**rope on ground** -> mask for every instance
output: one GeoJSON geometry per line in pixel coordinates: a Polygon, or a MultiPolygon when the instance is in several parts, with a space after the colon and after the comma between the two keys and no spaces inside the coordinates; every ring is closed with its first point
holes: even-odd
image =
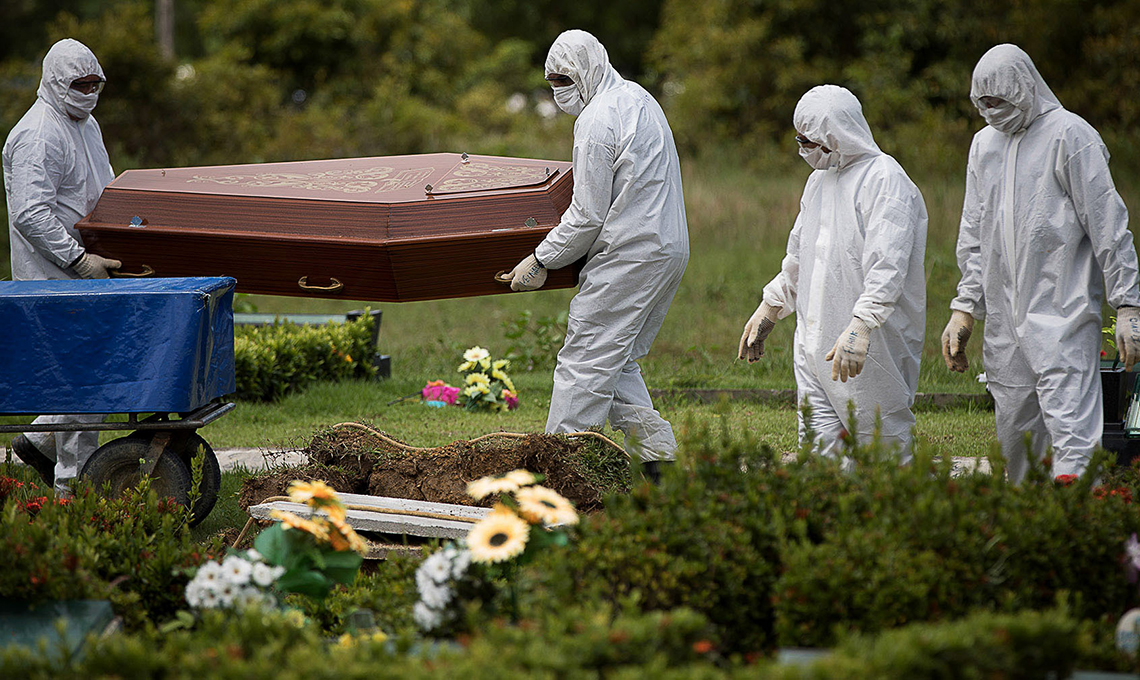
{"type": "MultiPolygon", "coordinates": [[[[479,522],[480,518],[465,517],[426,511],[404,510],[356,504],[345,504],[346,510],[366,511],[381,514],[389,514],[407,516],[412,516],[461,522],[473,524],[479,522]]],[[[257,519],[251,516],[231,547],[236,549],[257,519]]],[[[258,505],[279,501],[296,502],[291,500],[289,496],[273,496],[262,499],[258,505]]]]}
{"type": "MultiPolygon", "coordinates": [[[[435,449],[428,447],[414,447],[400,442],[371,427],[355,422],[345,422],[334,425],[332,429],[348,427],[362,430],[395,447],[405,451],[420,452],[431,451],[435,449]]],[[[592,437],[600,440],[628,457],[628,452],[611,439],[600,433],[592,431],[581,431],[583,432],[558,433],[569,438],[592,437]]],[[[520,439],[530,436],[526,433],[500,432],[492,432],[468,441],[472,444],[485,439],[495,437],[513,438],[520,439]]]]}

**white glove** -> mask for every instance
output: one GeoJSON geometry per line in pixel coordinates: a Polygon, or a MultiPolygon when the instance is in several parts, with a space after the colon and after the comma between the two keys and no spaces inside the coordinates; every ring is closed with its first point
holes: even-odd
{"type": "Polygon", "coordinates": [[[861,372],[865,362],[870,340],[871,329],[864,321],[857,317],[853,317],[852,321],[844,332],[840,335],[832,349],[825,357],[825,361],[832,361],[832,379],[846,382],[849,377],[853,378],[861,372]]]}
{"type": "Polygon", "coordinates": [[[1115,330],[1115,340],[1119,358],[1123,363],[1126,371],[1131,371],[1133,365],[1140,361],[1140,308],[1132,307],[1120,307],[1117,311],[1115,330]]]}
{"type": "Polygon", "coordinates": [[[529,291],[538,289],[544,284],[547,278],[547,270],[538,261],[533,253],[522,260],[510,273],[512,291],[529,291]]]}
{"type": "Polygon", "coordinates": [[[974,318],[966,312],[954,310],[941,338],[942,352],[946,365],[949,370],[961,373],[965,372],[969,365],[965,352],[967,342],[970,337],[974,323],[974,318]]]}
{"type": "Polygon", "coordinates": [[[86,252],[71,265],[71,269],[81,277],[85,279],[104,279],[109,278],[109,270],[118,270],[122,265],[121,261],[105,258],[92,253],[86,252]]]}
{"type": "Polygon", "coordinates": [[[751,363],[756,361],[764,355],[764,342],[773,329],[781,308],[772,306],[766,302],[762,302],[744,326],[744,330],[739,343],[738,354],[738,359],[746,359],[751,363]]]}

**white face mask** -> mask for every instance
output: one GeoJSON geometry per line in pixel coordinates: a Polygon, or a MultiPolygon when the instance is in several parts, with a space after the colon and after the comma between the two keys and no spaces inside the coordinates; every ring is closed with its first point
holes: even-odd
{"type": "Polygon", "coordinates": [[[809,149],[802,147],[799,148],[799,155],[813,168],[819,170],[825,170],[839,162],[839,155],[836,151],[824,152],[823,147],[819,146],[809,149]]]}
{"type": "Polygon", "coordinates": [[[553,87],[554,100],[557,105],[562,111],[575,116],[579,114],[584,108],[585,104],[575,84],[570,86],[553,87]]]}
{"type": "Polygon", "coordinates": [[[996,106],[986,108],[982,107],[978,108],[982,116],[990,126],[1006,134],[1013,134],[1023,128],[1027,113],[1011,103],[1003,101],[996,106]]]}
{"type": "Polygon", "coordinates": [[[76,119],[81,120],[87,118],[97,105],[99,94],[95,93],[85,94],[69,87],[63,103],[65,109],[70,116],[76,119]]]}

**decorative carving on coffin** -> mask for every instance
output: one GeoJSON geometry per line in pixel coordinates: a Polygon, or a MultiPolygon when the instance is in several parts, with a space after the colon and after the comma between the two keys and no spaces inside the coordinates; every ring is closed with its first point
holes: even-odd
{"type": "Polygon", "coordinates": [[[371,168],[334,170],[306,173],[275,173],[271,172],[233,175],[194,175],[186,182],[195,183],[211,183],[241,187],[259,187],[292,188],[319,192],[332,191],[351,194],[370,193],[383,193],[411,188],[420,184],[432,175],[434,168],[428,167],[397,170],[393,167],[377,166],[371,168]]]}

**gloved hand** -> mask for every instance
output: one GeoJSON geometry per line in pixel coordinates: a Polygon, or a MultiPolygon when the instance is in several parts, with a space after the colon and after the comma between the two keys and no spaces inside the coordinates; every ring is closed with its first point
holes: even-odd
{"type": "Polygon", "coordinates": [[[766,302],[762,302],[744,326],[744,330],[739,343],[738,354],[738,359],[746,359],[751,363],[756,361],[764,355],[764,342],[774,327],[774,323],[778,318],[780,307],[773,307],[766,302]]]}
{"type": "Polygon", "coordinates": [[[540,264],[533,253],[524,258],[510,273],[511,281],[511,290],[516,291],[529,291],[538,289],[545,283],[548,274],[546,268],[540,264]]]}
{"type": "Polygon", "coordinates": [[[1140,308],[1132,307],[1120,307],[1117,311],[1115,331],[1115,341],[1119,358],[1124,365],[1126,371],[1131,371],[1133,365],[1140,361],[1140,308]]]}
{"type": "Polygon", "coordinates": [[[109,278],[109,270],[118,270],[122,265],[121,261],[105,258],[92,253],[86,252],[72,264],[70,268],[81,277],[87,279],[104,279],[109,278]]]}
{"type": "Polygon", "coordinates": [[[966,312],[954,310],[941,338],[943,358],[949,370],[961,373],[966,371],[969,365],[965,352],[967,342],[970,337],[974,323],[974,318],[966,312]]]}
{"type": "Polygon", "coordinates": [[[840,335],[832,349],[825,357],[825,361],[832,361],[832,379],[846,382],[849,377],[853,378],[861,372],[865,362],[870,340],[871,329],[865,322],[857,317],[853,317],[852,321],[844,332],[840,335]]]}

